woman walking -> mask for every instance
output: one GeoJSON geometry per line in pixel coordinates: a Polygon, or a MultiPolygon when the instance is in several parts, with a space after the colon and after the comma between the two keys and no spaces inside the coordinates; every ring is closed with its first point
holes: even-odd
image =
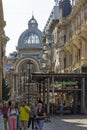
{"type": "Polygon", "coordinates": [[[16,130],[17,126],[16,122],[17,124],[17,117],[18,111],[15,106],[15,103],[11,103],[11,105],[8,111],[8,116],[9,120],[8,118],[9,124],[9,130],[16,130]]]}
{"type": "Polygon", "coordinates": [[[45,117],[46,117],[45,111],[43,107],[41,102],[39,102],[38,104],[37,115],[36,113],[36,118],[38,125],[39,130],[43,130],[43,126],[45,117]]]}

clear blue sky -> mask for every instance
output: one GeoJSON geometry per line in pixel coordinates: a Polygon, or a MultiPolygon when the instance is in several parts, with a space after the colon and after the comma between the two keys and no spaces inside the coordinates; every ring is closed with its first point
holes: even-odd
{"type": "Polygon", "coordinates": [[[51,12],[53,7],[55,4],[54,0],[3,0],[4,17],[5,22],[6,20],[6,25],[5,29],[6,37],[7,35],[10,39],[11,40],[7,43],[6,50],[6,55],[7,55],[12,52],[16,50],[16,46],[17,46],[18,39],[20,35],[23,31],[28,28],[28,22],[29,20],[32,16],[32,11],[34,15],[34,16],[36,19],[39,25],[40,26],[38,26],[41,31],[43,31],[45,25],[51,12]]]}

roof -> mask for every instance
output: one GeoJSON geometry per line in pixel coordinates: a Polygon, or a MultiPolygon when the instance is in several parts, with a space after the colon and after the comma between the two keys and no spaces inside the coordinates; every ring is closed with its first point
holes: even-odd
{"type": "Polygon", "coordinates": [[[38,44],[39,44],[39,49],[41,45],[42,48],[42,33],[38,28],[38,24],[35,18],[34,17],[33,15],[32,18],[29,20],[28,25],[28,29],[25,30],[20,36],[18,42],[17,50],[18,48],[18,50],[21,49],[35,48],[37,46],[38,48],[38,44]],[[34,42],[32,46],[32,41],[35,41],[35,43],[34,42]],[[36,42],[38,42],[38,43],[37,45],[36,42]],[[29,38],[30,37],[32,38],[29,38]]]}
{"type": "Polygon", "coordinates": [[[62,80],[66,79],[70,78],[70,79],[74,78],[79,79],[79,80],[83,78],[87,78],[87,73],[72,73],[74,72],[70,73],[41,73],[35,72],[37,73],[32,73],[32,76],[34,80],[38,80],[37,79],[41,81],[42,78],[42,80],[48,78],[52,78],[52,77],[56,78],[60,80],[60,79],[64,79],[62,80]]]}

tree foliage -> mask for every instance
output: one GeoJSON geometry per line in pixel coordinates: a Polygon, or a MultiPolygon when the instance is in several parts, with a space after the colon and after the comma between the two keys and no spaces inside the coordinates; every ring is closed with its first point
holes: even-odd
{"type": "Polygon", "coordinates": [[[6,85],[6,81],[3,77],[2,82],[2,99],[6,101],[9,99],[10,95],[10,88],[9,88],[7,83],[6,85]]]}

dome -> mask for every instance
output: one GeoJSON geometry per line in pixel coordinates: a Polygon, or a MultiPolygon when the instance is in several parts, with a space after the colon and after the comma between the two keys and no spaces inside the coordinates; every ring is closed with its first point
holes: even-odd
{"type": "Polygon", "coordinates": [[[18,49],[33,48],[38,47],[36,48],[41,47],[42,47],[42,39],[41,41],[42,37],[42,33],[38,28],[38,24],[35,18],[34,17],[33,15],[32,18],[29,20],[28,25],[28,29],[23,32],[20,36],[18,42],[17,50],[18,49]]]}
{"type": "Polygon", "coordinates": [[[39,25],[38,24],[35,18],[34,17],[33,15],[32,18],[29,20],[28,25],[33,24],[39,25]]]}

